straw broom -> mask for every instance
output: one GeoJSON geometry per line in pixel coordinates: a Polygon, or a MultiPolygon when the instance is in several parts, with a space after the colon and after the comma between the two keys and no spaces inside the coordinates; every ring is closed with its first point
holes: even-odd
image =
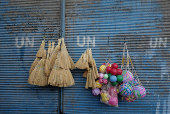
{"type": "Polygon", "coordinates": [[[88,62],[91,66],[93,64],[93,60],[91,48],[89,49],[87,49],[85,53],[88,55],[88,62]]]}
{"type": "MultiPolygon", "coordinates": [[[[32,84],[33,85],[44,86],[48,85],[47,78],[47,77],[44,71],[45,63],[46,59],[44,57],[45,55],[43,57],[39,62],[35,68],[32,72],[30,76],[29,75],[28,83],[32,84]]],[[[43,53],[44,54],[46,54],[46,50],[44,50],[43,53]]]]}
{"type": "Polygon", "coordinates": [[[29,73],[30,75],[38,63],[41,59],[40,57],[38,58],[37,56],[36,58],[32,64],[30,70],[29,69],[29,73]]]}
{"type": "Polygon", "coordinates": [[[65,45],[64,38],[60,39],[62,40],[61,50],[61,54],[59,64],[61,67],[61,68],[66,69],[71,69],[72,68],[70,60],[68,51],[67,50],[65,45]]]}
{"type": "Polygon", "coordinates": [[[43,39],[42,42],[38,51],[36,55],[36,57],[42,57],[44,52],[45,41],[43,39]]]}
{"type": "Polygon", "coordinates": [[[54,50],[55,44],[55,42],[52,42],[51,52],[50,50],[51,53],[50,56],[54,50]]]}
{"type": "Polygon", "coordinates": [[[82,55],[76,63],[75,66],[76,67],[80,69],[85,69],[89,70],[88,59],[88,55],[85,53],[82,54],[82,55]]]}
{"type": "Polygon", "coordinates": [[[53,52],[50,53],[52,53],[49,61],[50,61],[50,69],[52,69],[54,65],[56,58],[57,60],[57,55],[61,48],[60,46],[61,42],[61,39],[58,39],[58,44],[55,48],[53,52]]]}
{"type": "Polygon", "coordinates": [[[48,77],[50,74],[50,65],[49,58],[51,50],[51,42],[49,40],[48,45],[48,52],[46,61],[45,66],[45,72],[48,77]]]}

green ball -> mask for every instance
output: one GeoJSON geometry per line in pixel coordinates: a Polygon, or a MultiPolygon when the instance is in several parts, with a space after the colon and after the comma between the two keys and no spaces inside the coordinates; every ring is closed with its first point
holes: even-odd
{"type": "Polygon", "coordinates": [[[122,82],[123,80],[123,79],[122,75],[118,75],[117,78],[117,82],[122,82]]]}
{"type": "Polygon", "coordinates": [[[116,82],[111,82],[112,86],[115,86],[119,83],[116,82]]]}
{"type": "Polygon", "coordinates": [[[108,75],[108,79],[109,78],[113,75],[109,73],[108,75]]]}
{"type": "Polygon", "coordinates": [[[104,79],[108,79],[108,74],[104,74],[104,79]]]}

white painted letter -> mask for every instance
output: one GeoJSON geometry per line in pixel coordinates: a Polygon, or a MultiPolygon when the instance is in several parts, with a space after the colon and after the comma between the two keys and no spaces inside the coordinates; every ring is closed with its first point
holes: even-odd
{"type": "Polygon", "coordinates": [[[34,37],[32,38],[32,42],[30,41],[28,37],[26,37],[26,45],[25,43],[26,47],[34,47],[34,37]]]}
{"type": "Polygon", "coordinates": [[[152,42],[152,38],[150,38],[150,48],[156,48],[157,44],[157,38],[155,38],[155,44],[153,46],[152,42]]]}
{"type": "Polygon", "coordinates": [[[81,45],[79,42],[79,36],[77,36],[77,45],[80,47],[84,47],[85,43],[85,35],[83,38],[83,43],[81,45]]]}
{"type": "Polygon", "coordinates": [[[94,48],[95,46],[95,37],[93,37],[93,41],[91,40],[89,36],[87,38],[87,45],[89,48],[89,41],[91,43],[94,48]]]}
{"type": "Polygon", "coordinates": [[[160,49],[162,43],[164,47],[166,47],[167,39],[168,38],[165,38],[164,42],[162,38],[159,38],[159,47],[160,49]]]}
{"type": "Polygon", "coordinates": [[[16,37],[16,39],[14,40],[16,40],[15,44],[17,48],[22,48],[24,44],[24,37],[22,37],[21,44],[19,47],[18,42],[18,37],[16,37]]]}

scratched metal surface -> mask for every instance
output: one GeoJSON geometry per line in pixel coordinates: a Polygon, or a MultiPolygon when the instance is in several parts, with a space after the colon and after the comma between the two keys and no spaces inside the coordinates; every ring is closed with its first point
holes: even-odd
{"type": "Polygon", "coordinates": [[[131,57],[134,64],[139,77],[143,84],[146,88],[147,92],[147,96],[143,99],[139,99],[131,103],[125,102],[119,96],[119,108],[111,107],[106,105],[99,102],[99,97],[93,96],[91,92],[91,89],[87,90],[84,88],[86,79],[82,77],[83,71],[78,69],[73,71],[72,72],[74,76],[75,82],[76,85],[68,88],[64,88],[63,101],[63,113],[106,113],[123,114],[127,113],[140,114],[144,113],[147,114],[170,114],[170,86],[169,82],[170,64],[170,40],[169,36],[170,24],[170,11],[169,9],[170,1],[168,0],[102,0],[90,1],[92,0],[67,0],[66,3],[66,43],[71,56],[74,58],[74,62],[76,62],[84,51],[89,47],[92,48],[93,56],[97,63],[97,68],[106,60],[110,60],[110,62],[117,62],[120,66],[122,54],[123,44],[125,41],[128,45],[131,57]],[[90,42],[88,46],[88,35],[92,41],[95,36],[95,46],[90,42]],[[85,37],[85,43],[84,41],[83,37],[85,37]],[[77,42],[78,37],[80,41],[77,42]]]}
{"type": "Polygon", "coordinates": [[[31,65],[35,58],[35,55],[40,45],[44,35],[46,35],[46,44],[48,40],[55,41],[59,37],[60,17],[60,1],[58,0],[40,1],[42,0],[1,0],[0,3],[0,63],[0,114],[28,113],[57,113],[58,107],[58,88],[54,87],[40,87],[31,85],[27,83],[29,75],[29,69],[31,65]]]}

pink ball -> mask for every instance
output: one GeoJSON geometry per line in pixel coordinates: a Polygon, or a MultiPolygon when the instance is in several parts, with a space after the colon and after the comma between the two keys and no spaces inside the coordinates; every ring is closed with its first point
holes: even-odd
{"type": "Polygon", "coordinates": [[[117,106],[118,105],[118,101],[117,97],[111,97],[108,102],[109,104],[113,106],[117,106]]]}
{"type": "Polygon", "coordinates": [[[99,73],[99,78],[102,79],[104,78],[104,74],[103,73],[99,73]]]}
{"type": "Polygon", "coordinates": [[[99,83],[103,83],[103,79],[99,79],[99,83]]]}
{"type": "Polygon", "coordinates": [[[104,84],[107,84],[108,82],[107,78],[106,80],[105,78],[103,81],[104,84]]]}
{"type": "Polygon", "coordinates": [[[117,97],[117,89],[114,85],[114,88],[113,86],[109,88],[108,91],[109,95],[112,97],[117,97]]]}

